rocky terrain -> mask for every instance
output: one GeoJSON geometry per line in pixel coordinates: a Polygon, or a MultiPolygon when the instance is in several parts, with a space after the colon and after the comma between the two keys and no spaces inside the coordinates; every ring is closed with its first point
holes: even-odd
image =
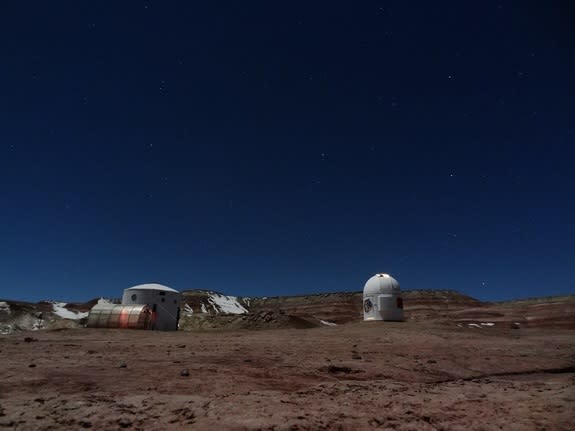
{"type": "Polygon", "coordinates": [[[383,429],[408,430],[573,430],[575,397],[575,347],[572,330],[564,329],[446,326],[435,322],[410,321],[403,323],[363,322],[303,329],[281,329],[261,331],[162,332],[101,329],[54,329],[0,336],[0,428],[23,430],[114,429],[155,430],[177,429],[354,430],[383,429]]]}
{"type": "Polygon", "coordinates": [[[89,310],[100,298],[80,305],[57,302],[27,303],[0,299],[0,420],[0,428],[23,430],[114,429],[154,430],[177,429],[355,430],[372,429],[422,430],[574,430],[575,380],[575,296],[569,296],[486,304],[453,291],[404,291],[406,322],[361,322],[361,294],[356,292],[273,298],[238,298],[207,291],[184,291],[180,332],[167,332],[82,328],[89,310]]]}

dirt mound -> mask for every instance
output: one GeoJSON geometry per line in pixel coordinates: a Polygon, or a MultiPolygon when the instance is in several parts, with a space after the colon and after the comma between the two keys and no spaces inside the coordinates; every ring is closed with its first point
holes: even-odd
{"type": "MultiPolygon", "coordinates": [[[[74,328],[83,327],[85,320],[81,318],[73,319],[67,319],[58,314],[58,309],[55,309],[54,303],[46,301],[42,301],[37,303],[32,303],[20,301],[0,300],[0,335],[7,335],[14,332],[36,330],[64,328],[74,328]]],[[[77,317],[78,313],[85,313],[92,307],[88,304],[73,304],[55,303],[59,305],[59,310],[70,312],[70,316],[77,317]]]]}
{"type": "Polygon", "coordinates": [[[196,314],[184,316],[180,323],[180,329],[189,331],[206,330],[237,330],[241,329],[250,330],[277,329],[286,329],[290,328],[301,329],[322,326],[321,322],[314,318],[309,316],[297,316],[289,315],[283,312],[279,312],[268,310],[260,310],[241,315],[230,315],[196,314]]]}

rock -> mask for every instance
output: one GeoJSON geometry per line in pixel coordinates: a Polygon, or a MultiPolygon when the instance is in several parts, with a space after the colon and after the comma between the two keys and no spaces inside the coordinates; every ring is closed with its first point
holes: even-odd
{"type": "Polygon", "coordinates": [[[30,337],[25,337],[24,340],[24,342],[28,343],[33,342],[37,342],[38,340],[36,338],[30,337]]]}
{"type": "Polygon", "coordinates": [[[180,374],[182,377],[186,377],[190,376],[190,372],[189,369],[185,369],[181,370],[180,374]]]}
{"type": "Polygon", "coordinates": [[[132,426],[132,421],[126,418],[122,418],[118,420],[118,425],[123,428],[128,428],[132,426]]]}
{"type": "Polygon", "coordinates": [[[521,324],[517,322],[513,322],[513,324],[512,322],[510,326],[511,328],[512,329],[519,329],[521,328],[521,324]]]}
{"type": "Polygon", "coordinates": [[[179,344],[175,346],[178,348],[184,348],[187,346],[184,344],[179,344]]]}
{"type": "Polygon", "coordinates": [[[332,374],[341,373],[348,374],[352,372],[352,370],[350,367],[330,365],[327,368],[328,373],[332,374]]]}
{"type": "Polygon", "coordinates": [[[121,368],[127,368],[127,366],[126,362],[121,362],[118,367],[121,368]]]}
{"type": "Polygon", "coordinates": [[[79,423],[82,428],[91,428],[93,426],[91,422],[89,421],[82,421],[79,423]]]}
{"type": "Polygon", "coordinates": [[[29,364],[29,366],[27,367],[31,368],[35,368],[36,366],[36,364],[29,364]]]}
{"type": "Polygon", "coordinates": [[[437,361],[433,359],[430,359],[428,360],[427,361],[428,364],[433,364],[437,363],[437,361]]]}
{"type": "Polygon", "coordinates": [[[352,357],[352,359],[357,360],[363,359],[361,358],[363,357],[358,354],[353,354],[352,357]]]}

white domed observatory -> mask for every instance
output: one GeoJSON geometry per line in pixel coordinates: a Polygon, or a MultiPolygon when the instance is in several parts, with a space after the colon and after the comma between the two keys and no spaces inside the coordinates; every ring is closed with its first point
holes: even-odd
{"type": "Polygon", "coordinates": [[[403,306],[403,302],[401,294],[400,286],[396,279],[387,274],[380,273],[373,276],[366,282],[363,293],[364,321],[374,320],[395,321],[404,321],[403,306]]]}
{"type": "Polygon", "coordinates": [[[144,284],[135,286],[124,290],[122,301],[123,305],[146,305],[152,310],[152,325],[151,329],[167,331],[177,330],[180,313],[181,294],[177,291],[164,285],[152,283],[154,284],[144,284]]]}

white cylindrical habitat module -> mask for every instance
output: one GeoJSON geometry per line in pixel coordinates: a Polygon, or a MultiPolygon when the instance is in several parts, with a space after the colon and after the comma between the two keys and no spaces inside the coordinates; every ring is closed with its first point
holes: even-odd
{"type": "Polygon", "coordinates": [[[122,303],[124,305],[143,304],[147,305],[152,311],[152,329],[167,331],[177,330],[180,313],[181,294],[176,290],[160,284],[142,284],[126,289],[123,294],[122,303]]]}
{"type": "Polygon", "coordinates": [[[134,329],[151,329],[152,321],[152,313],[150,308],[146,304],[130,305],[106,304],[96,304],[89,312],[87,324],[87,328],[111,328],[134,329]]]}
{"type": "Polygon", "coordinates": [[[376,274],[367,281],[364,288],[363,295],[364,320],[404,321],[403,306],[403,302],[399,283],[394,278],[387,274],[376,274]]]}

